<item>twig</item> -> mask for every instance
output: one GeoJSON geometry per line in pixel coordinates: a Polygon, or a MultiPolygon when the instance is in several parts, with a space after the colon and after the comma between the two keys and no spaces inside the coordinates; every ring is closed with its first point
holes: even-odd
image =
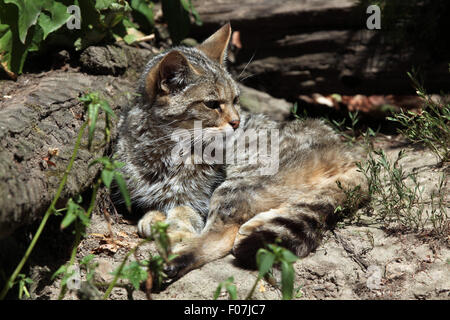
{"type": "Polygon", "coordinates": [[[144,42],[146,42],[154,39],[155,38],[155,34],[151,34],[146,36],[145,36],[135,40],[133,43],[144,42]]]}
{"type": "Polygon", "coordinates": [[[334,236],[348,254],[350,258],[356,262],[364,271],[366,271],[370,264],[363,258],[358,254],[354,252],[356,251],[351,247],[353,246],[346,241],[334,231],[333,232],[334,236]]]}
{"type": "MultiPolygon", "coordinates": [[[[155,38],[155,34],[152,33],[152,34],[145,36],[144,36],[133,41],[130,45],[143,42],[147,42],[154,39],[155,38]]],[[[121,43],[126,42],[122,39],[118,41],[117,42],[117,43],[121,43]]]]}

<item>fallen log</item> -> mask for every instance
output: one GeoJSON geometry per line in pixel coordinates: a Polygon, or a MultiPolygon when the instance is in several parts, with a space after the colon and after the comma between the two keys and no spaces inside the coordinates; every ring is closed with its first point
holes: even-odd
{"type": "Polygon", "coordinates": [[[429,91],[439,93],[442,88],[450,87],[450,78],[448,74],[448,59],[437,59],[431,54],[431,50],[411,48],[407,46],[395,49],[385,42],[383,30],[368,30],[366,24],[368,15],[356,0],[332,0],[328,1],[306,0],[252,0],[237,4],[231,0],[194,0],[193,3],[203,23],[201,27],[192,26],[192,36],[200,40],[230,20],[234,31],[240,32],[236,36],[238,47],[233,63],[230,67],[235,75],[240,75],[244,84],[277,97],[281,97],[293,101],[297,100],[299,95],[316,93],[329,94],[335,93],[351,95],[360,94],[399,94],[404,95],[415,94],[406,73],[411,71],[413,67],[420,67],[423,72],[423,80],[429,91]]]}
{"type": "MultiPolygon", "coordinates": [[[[79,129],[85,120],[84,107],[78,99],[83,93],[96,91],[107,100],[116,114],[128,101],[129,93],[134,92],[134,87],[129,80],[108,76],[95,76],[72,72],[56,71],[35,76],[23,76],[17,83],[13,83],[8,93],[3,95],[0,104],[0,237],[4,237],[22,225],[28,224],[39,219],[52,200],[71,156],[79,129]]],[[[84,136],[79,152],[60,199],[67,199],[81,193],[89,187],[96,175],[99,167],[88,167],[92,160],[107,153],[112,145],[105,144],[103,134],[104,122],[102,113],[97,122],[97,128],[92,151],[87,149],[87,135],[84,136]]],[[[115,124],[113,123],[111,134],[115,135],[115,124]]]]}

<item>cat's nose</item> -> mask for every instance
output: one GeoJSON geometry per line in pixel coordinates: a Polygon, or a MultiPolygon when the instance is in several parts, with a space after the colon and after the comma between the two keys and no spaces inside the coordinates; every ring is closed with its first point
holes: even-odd
{"type": "Polygon", "coordinates": [[[232,128],[236,130],[239,126],[240,124],[240,120],[232,120],[228,123],[232,126],[232,128]]]}

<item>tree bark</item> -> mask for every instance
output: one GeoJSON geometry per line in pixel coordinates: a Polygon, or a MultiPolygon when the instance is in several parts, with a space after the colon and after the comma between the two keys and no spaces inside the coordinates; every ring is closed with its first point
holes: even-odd
{"type": "MultiPolygon", "coordinates": [[[[37,220],[47,208],[54,196],[57,188],[71,156],[78,132],[85,118],[84,108],[78,99],[83,93],[97,91],[108,101],[116,114],[128,102],[127,93],[133,93],[135,89],[129,80],[108,76],[95,76],[71,72],[54,71],[49,73],[36,76],[31,75],[22,77],[17,83],[13,83],[7,95],[4,88],[0,105],[0,237],[4,237],[20,226],[37,220]]],[[[87,133],[85,135],[81,146],[61,197],[63,201],[80,193],[87,189],[97,174],[99,166],[88,167],[92,160],[107,153],[111,146],[103,143],[104,116],[102,112],[99,117],[92,151],[87,150],[87,133]]],[[[115,124],[113,120],[112,135],[115,135],[115,124]]]]}

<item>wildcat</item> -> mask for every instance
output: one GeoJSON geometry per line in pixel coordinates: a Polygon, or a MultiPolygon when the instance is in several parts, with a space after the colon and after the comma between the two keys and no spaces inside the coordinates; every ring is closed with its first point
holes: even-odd
{"type": "Polygon", "coordinates": [[[192,270],[232,252],[242,266],[254,267],[257,249],[276,240],[303,258],[318,246],[323,231],[332,226],[336,220],[335,208],[345,201],[345,190],[359,185],[365,188],[363,178],[355,166],[361,155],[360,151],[344,146],[334,132],[320,120],[309,119],[289,122],[275,122],[263,116],[246,113],[239,106],[239,88],[225,68],[226,53],[231,34],[231,26],[227,24],[196,47],[177,47],[153,57],[147,64],[140,80],[136,102],[122,113],[119,123],[119,135],[116,152],[118,159],[126,164],[123,169],[134,205],[147,213],[139,220],[138,229],[140,236],[149,236],[151,223],[164,220],[170,224],[169,236],[178,255],[166,271],[170,277],[177,278],[192,270]],[[228,135],[238,139],[243,130],[275,130],[278,134],[277,146],[278,150],[278,171],[274,174],[255,174],[259,164],[241,160],[234,163],[210,163],[198,161],[196,154],[189,154],[183,159],[192,161],[174,162],[173,150],[177,143],[173,137],[177,130],[195,134],[198,130],[206,137],[228,135]],[[195,121],[202,124],[201,129],[195,129],[195,121]],[[344,187],[339,189],[337,181],[344,187]]]}

